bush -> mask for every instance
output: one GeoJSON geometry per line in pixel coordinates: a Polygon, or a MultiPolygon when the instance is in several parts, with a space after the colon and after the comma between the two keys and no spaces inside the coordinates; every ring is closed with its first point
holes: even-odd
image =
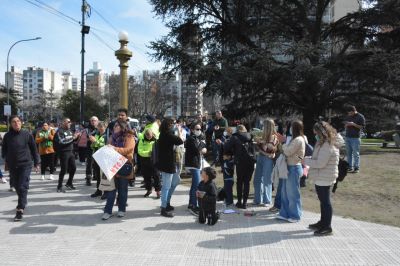
{"type": "Polygon", "coordinates": [[[7,132],[7,125],[0,124],[0,132],[7,132]]]}

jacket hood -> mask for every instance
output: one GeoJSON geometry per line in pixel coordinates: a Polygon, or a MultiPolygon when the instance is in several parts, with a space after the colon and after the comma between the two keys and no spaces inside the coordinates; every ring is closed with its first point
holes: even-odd
{"type": "Polygon", "coordinates": [[[239,137],[238,138],[243,142],[248,142],[252,140],[252,137],[250,133],[246,132],[238,132],[232,135],[239,137]]]}

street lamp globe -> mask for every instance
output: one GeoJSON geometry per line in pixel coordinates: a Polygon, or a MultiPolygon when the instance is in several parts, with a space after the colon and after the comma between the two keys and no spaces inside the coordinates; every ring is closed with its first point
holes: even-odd
{"type": "Polygon", "coordinates": [[[128,41],[128,33],[125,31],[121,31],[120,33],[119,31],[118,37],[120,41],[128,41]]]}

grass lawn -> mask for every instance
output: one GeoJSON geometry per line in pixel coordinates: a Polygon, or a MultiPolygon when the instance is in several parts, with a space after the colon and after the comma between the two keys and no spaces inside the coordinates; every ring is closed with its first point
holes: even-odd
{"type": "Polygon", "coordinates": [[[382,139],[361,139],[361,142],[366,144],[371,143],[382,143],[385,141],[382,139]]]}
{"type": "MultiPolygon", "coordinates": [[[[332,195],[332,199],[334,214],[345,217],[350,217],[359,220],[385,224],[400,227],[400,209],[399,205],[400,201],[400,149],[383,149],[376,147],[369,147],[361,150],[361,171],[357,174],[348,174],[344,181],[338,184],[337,192],[332,195]]],[[[306,210],[319,213],[319,202],[313,184],[307,179],[307,187],[301,189],[303,208],[306,210]]],[[[219,168],[216,182],[218,187],[223,187],[223,180],[219,168]]],[[[189,177],[182,180],[182,184],[190,186],[191,180],[189,177]]],[[[251,184],[250,198],[252,198],[253,189],[251,184]]],[[[249,204],[252,200],[253,199],[249,199],[249,204]]]]}

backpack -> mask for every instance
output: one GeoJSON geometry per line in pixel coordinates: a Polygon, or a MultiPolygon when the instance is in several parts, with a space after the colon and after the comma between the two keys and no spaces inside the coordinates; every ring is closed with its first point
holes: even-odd
{"type": "Polygon", "coordinates": [[[256,158],[256,154],[254,144],[252,140],[251,140],[244,143],[242,142],[243,151],[242,154],[242,159],[250,161],[251,163],[255,163],[257,161],[256,158]]]}
{"type": "Polygon", "coordinates": [[[341,158],[339,158],[338,169],[338,176],[334,185],[332,189],[332,193],[336,193],[334,192],[336,191],[338,182],[342,182],[346,176],[348,172],[348,169],[349,165],[347,161],[341,158]]]}
{"type": "Polygon", "coordinates": [[[158,140],[156,140],[153,145],[153,147],[150,158],[151,158],[151,163],[152,161],[153,166],[157,166],[157,165],[159,161],[159,145],[158,140]]]}

